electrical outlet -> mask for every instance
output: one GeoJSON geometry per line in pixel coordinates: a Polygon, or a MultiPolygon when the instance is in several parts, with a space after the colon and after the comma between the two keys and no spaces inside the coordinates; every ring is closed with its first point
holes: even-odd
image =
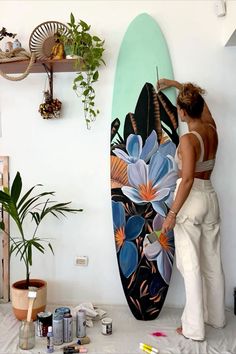
{"type": "Polygon", "coordinates": [[[88,257],[86,256],[76,256],[75,261],[75,265],[78,266],[88,266],[88,257]]]}
{"type": "Polygon", "coordinates": [[[215,3],[216,13],[218,17],[222,17],[226,15],[226,4],[225,0],[217,0],[215,3]]]}

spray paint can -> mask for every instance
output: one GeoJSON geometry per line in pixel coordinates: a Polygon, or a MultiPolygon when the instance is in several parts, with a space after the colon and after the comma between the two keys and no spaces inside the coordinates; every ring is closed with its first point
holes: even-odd
{"type": "Polygon", "coordinates": [[[64,343],[67,343],[72,342],[73,338],[73,319],[71,314],[67,313],[66,313],[63,318],[63,339],[64,343]]]}
{"type": "Polygon", "coordinates": [[[53,316],[53,327],[54,341],[54,345],[59,345],[63,344],[63,314],[61,313],[54,313],[53,316]]]}
{"type": "Polygon", "coordinates": [[[85,337],[86,335],[86,311],[81,309],[77,312],[76,317],[76,336],[79,338],[85,337]]]}

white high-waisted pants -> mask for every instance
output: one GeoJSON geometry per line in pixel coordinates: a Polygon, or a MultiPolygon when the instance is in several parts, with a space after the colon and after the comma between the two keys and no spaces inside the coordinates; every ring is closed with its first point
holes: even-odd
{"type": "MultiPolygon", "coordinates": [[[[194,179],[193,186],[187,199],[178,214],[176,221],[176,225],[174,229],[176,253],[176,264],[184,279],[186,298],[186,303],[181,320],[183,335],[196,340],[203,340],[205,336],[204,322],[218,328],[225,326],[224,297],[224,278],[221,261],[220,252],[220,234],[219,221],[220,217],[217,196],[213,188],[210,180],[194,179]]],[[[179,178],[177,182],[176,193],[181,180],[179,178]]]]}

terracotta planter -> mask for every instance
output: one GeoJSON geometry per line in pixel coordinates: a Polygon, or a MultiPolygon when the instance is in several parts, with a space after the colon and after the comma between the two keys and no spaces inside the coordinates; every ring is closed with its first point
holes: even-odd
{"type": "MultiPolygon", "coordinates": [[[[13,311],[17,319],[22,320],[27,318],[28,302],[29,302],[28,295],[29,290],[24,289],[25,285],[25,280],[21,280],[16,282],[12,284],[11,293],[11,299],[12,303],[13,311]]],[[[34,302],[32,314],[32,319],[35,320],[37,319],[37,314],[40,312],[45,311],[47,299],[47,282],[43,280],[37,279],[30,279],[30,286],[38,288],[36,298],[34,302]]]]}

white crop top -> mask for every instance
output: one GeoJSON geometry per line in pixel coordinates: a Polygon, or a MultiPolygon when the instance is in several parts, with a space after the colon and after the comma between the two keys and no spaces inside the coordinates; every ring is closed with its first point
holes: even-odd
{"type": "MultiPolygon", "coordinates": [[[[203,161],[204,157],[204,144],[203,140],[201,136],[198,132],[194,131],[192,131],[188,133],[190,133],[194,134],[198,139],[200,144],[201,150],[200,156],[197,162],[196,163],[195,172],[202,172],[209,171],[213,170],[215,163],[215,159],[214,159],[203,161]]],[[[178,148],[176,149],[175,160],[178,166],[178,169],[181,170],[182,168],[182,162],[180,158],[178,156],[178,148]]]]}

